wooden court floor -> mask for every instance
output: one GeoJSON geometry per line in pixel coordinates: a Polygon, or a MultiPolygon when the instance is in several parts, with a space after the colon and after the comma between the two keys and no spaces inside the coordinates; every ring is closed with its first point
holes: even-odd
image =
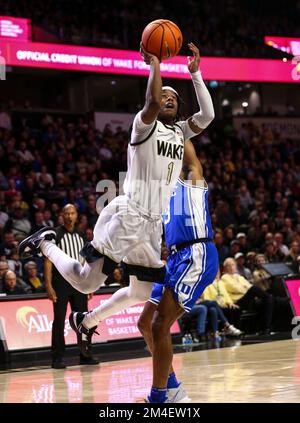
{"type": "MultiPolygon", "coordinates": [[[[300,341],[287,340],[219,349],[182,353],[174,355],[174,364],[177,374],[183,382],[193,402],[201,403],[212,402],[300,402],[300,341]]],[[[106,362],[97,366],[76,366],[70,367],[65,370],[55,370],[43,367],[2,372],[0,376],[0,403],[79,403],[83,402],[110,403],[131,403],[148,394],[151,383],[151,357],[121,361],[106,362]]]]}

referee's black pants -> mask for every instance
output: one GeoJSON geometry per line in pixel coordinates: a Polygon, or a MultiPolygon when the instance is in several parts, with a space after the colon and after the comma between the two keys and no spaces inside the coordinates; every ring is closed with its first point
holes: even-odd
{"type": "Polygon", "coordinates": [[[52,329],[52,340],[51,347],[52,361],[62,360],[65,350],[65,343],[64,330],[68,303],[70,303],[71,309],[73,311],[78,311],[83,312],[87,311],[87,295],[83,294],[76,290],[67,282],[61,279],[59,280],[53,280],[52,284],[57,296],[57,301],[53,305],[54,317],[52,329]]]}

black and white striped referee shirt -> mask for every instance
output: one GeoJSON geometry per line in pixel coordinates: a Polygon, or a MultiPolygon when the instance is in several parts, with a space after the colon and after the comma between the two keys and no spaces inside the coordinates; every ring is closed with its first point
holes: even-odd
{"type": "MultiPolygon", "coordinates": [[[[79,253],[82,248],[86,242],[86,239],[83,233],[79,231],[75,226],[73,232],[68,232],[66,228],[63,225],[55,228],[56,234],[56,245],[70,257],[78,261],[83,265],[84,259],[79,253]]],[[[57,277],[61,276],[53,265],[53,276],[57,277]]]]}

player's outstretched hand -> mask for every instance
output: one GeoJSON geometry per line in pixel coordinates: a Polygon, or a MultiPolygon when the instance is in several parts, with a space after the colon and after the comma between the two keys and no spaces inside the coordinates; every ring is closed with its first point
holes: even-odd
{"type": "Polygon", "coordinates": [[[142,45],[142,41],[140,44],[140,53],[144,60],[146,64],[150,64],[152,60],[156,60],[159,61],[159,60],[156,56],[149,53],[145,51],[142,45]]]}
{"type": "Polygon", "coordinates": [[[200,58],[200,52],[197,46],[191,42],[192,43],[188,43],[188,46],[192,53],[193,53],[193,57],[188,57],[188,68],[190,73],[192,73],[197,72],[199,68],[200,58]]]}

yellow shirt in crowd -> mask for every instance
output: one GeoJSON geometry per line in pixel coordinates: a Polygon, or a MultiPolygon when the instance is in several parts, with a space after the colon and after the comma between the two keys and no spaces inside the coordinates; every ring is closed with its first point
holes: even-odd
{"type": "Polygon", "coordinates": [[[217,301],[220,307],[225,308],[233,304],[233,301],[227,291],[224,282],[220,279],[216,279],[212,284],[208,285],[204,292],[202,297],[204,300],[217,301]]]}
{"type": "Polygon", "coordinates": [[[237,273],[233,274],[230,274],[226,273],[222,275],[221,279],[224,283],[226,289],[233,301],[235,303],[244,296],[247,292],[252,286],[252,284],[246,279],[242,276],[237,273]]]}

